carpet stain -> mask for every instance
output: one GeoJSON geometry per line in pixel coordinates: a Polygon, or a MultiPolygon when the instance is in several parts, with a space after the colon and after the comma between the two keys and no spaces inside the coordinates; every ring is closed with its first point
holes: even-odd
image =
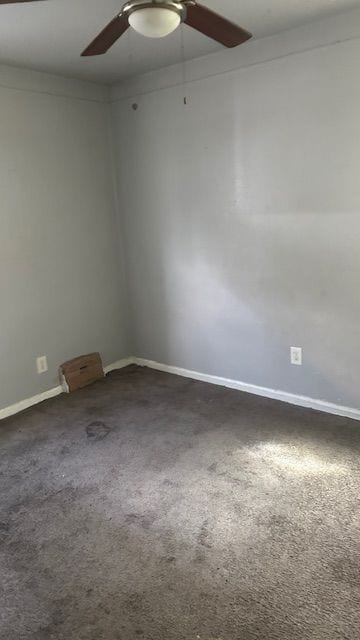
{"type": "Polygon", "coordinates": [[[360,558],[349,560],[349,557],[344,556],[329,564],[333,574],[336,581],[343,582],[352,585],[352,587],[359,587],[360,583],[360,558]]]}
{"type": "Polygon", "coordinates": [[[209,530],[209,519],[206,519],[202,524],[199,535],[198,536],[198,540],[199,544],[203,547],[205,547],[210,550],[212,546],[209,542],[210,531],[209,530]]]}
{"type": "Polygon", "coordinates": [[[167,487],[175,489],[180,487],[180,486],[179,482],[176,482],[166,478],[167,479],[163,480],[162,484],[167,487]]]}
{"type": "Polygon", "coordinates": [[[71,450],[69,446],[65,445],[62,448],[61,446],[60,455],[65,456],[69,454],[71,450]]]}
{"type": "Polygon", "coordinates": [[[124,519],[126,524],[135,525],[139,526],[141,528],[146,530],[150,529],[156,520],[156,515],[146,514],[129,513],[125,515],[124,519]]]}
{"type": "Polygon", "coordinates": [[[176,562],[176,557],[172,556],[165,558],[166,563],[170,564],[176,562]]]}
{"type": "Polygon", "coordinates": [[[89,424],[86,428],[86,433],[88,438],[96,442],[100,441],[108,436],[112,429],[102,421],[94,421],[89,424]]]}
{"type": "Polygon", "coordinates": [[[140,611],[142,607],[143,599],[142,595],[139,593],[135,592],[135,593],[130,594],[126,599],[125,605],[132,611],[136,612],[136,613],[140,611]]]}

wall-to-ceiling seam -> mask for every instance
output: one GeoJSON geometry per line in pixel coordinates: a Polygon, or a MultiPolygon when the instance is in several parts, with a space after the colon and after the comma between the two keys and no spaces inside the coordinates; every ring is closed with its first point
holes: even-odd
{"type": "MultiPolygon", "coordinates": [[[[245,71],[252,68],[259,67],[278,61],[319,50],[331,48],[335,46],[352,42],[360,41],[360,36],[353,36],[328,43],[320,44],[291,52],[289,52],[268,58],[236,66],[230,68],[215,72],[204,73],[197,78],[187,79],[187,84],[190,85],[208,79],[237,73],[241,71],[245,71]]],[[[154,94],[163,91],[181,86],[183,81],[180,77],[176,82],[166,84],[166,86],[158,87],[142,91],[129,91],[129,94],[109,100],[111,104],[116,104],[120,102],[128,100],[131,98],[154,94]]],[[[173,67],[165,67],[158,71],[165,71],[166,69],[179,67],[179,65],[173,65],[173,67]]]]}

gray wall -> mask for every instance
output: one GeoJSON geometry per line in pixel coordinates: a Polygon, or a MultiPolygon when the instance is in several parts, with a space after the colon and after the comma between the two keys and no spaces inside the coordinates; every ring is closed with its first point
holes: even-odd
{"type": "Polygon", "coordinates": [[[358,293],[360,278],[360,85],[358,81],[360,42],[357,38],[334,45],[330,42],[349,36],[355,21],[350,17],[346,23],[339,17],[339,32],[333,20],[329,28],[329,41],[320,41],[326,32],[324,25],[317,26],[320,46],[314,45],[315,32],[298,31],[297,38],[288,33],[246,50],[237,71],[219,73],[225,59],[215,56],[188,66],[187,73],[195,79],[187,85],[188,107],[182,105],[183,88],[177,85],[177,69],[146,77],[115,91],[114,119],[117,129],[119,198],[126,243],[135,355],[173,365],[360,408],[360,297],[358,293]],[[289,349],[291,345],[304,347],[304,367],[290,366],[289,349]],[[199,64],[206,76],[217,70],[218,75],[201,79],[199,64]],[[297,54],[290,51],[290,42],[296,43],[297,54]],[[140,105],[136,112],[130,106],[135,100],[140,105]]]}
{"type": "Polygon", "coordinates": [[[199,371],[359,408],[360,356],[360,299],[357,292],[360,273],[360,187],[359,183],[360,145],[358,64],[360,60],[360,11],[190,62],[186,67],[188,107],[182,106],[181,67],[168,68],[114,87],[114,129],[111,135],[107,89],[93,85],[0,66],[0,303],[0,408],[57,385],[57,366],[66,359],[83,352],[100,349],[106,365],[129,354],[199,371]],[[304,347],[304,367],[289,365],[289,346],[304,347]],[[49,373],[39,377],[34,367],[37,355],[48,355],[49,373]],[[117,153],[114,195],[112,141],[117,153]],[[135,100],[140,105],[136,112],[130,107],[135,100]]]}
{"type": "Polygon", "coordinates": [[[57,79],[36,73],[0,68],[0,188],[1,192],[0,221],[0,408],[32,396],[58,384],[57,367],[63,360],[85,352],[100,350],[107,364],[129,354],[125,316],[124,284],[116,237],[116,227],[109,134],[109,107],[104,102],[107,92],[92,85],[57,79]],[[39,376],[36,371],[35,358],[44,354],[48,355],[49,373],[39,376]]]}

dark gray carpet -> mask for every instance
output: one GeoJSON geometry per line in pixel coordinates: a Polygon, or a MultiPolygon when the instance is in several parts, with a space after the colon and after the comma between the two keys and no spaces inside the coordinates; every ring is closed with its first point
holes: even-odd
{"type": "Polygon", "coordinates": [[[360,533],[359,529],[360,425],[355,422],[137,367],[129,367],[76,394],[57,398],[0,423],[1,469],[0,567],[1,599],[0,637],[4,640],[127,640],[141,638],[148,640],[358,640],[360,633],[360,533]]]}

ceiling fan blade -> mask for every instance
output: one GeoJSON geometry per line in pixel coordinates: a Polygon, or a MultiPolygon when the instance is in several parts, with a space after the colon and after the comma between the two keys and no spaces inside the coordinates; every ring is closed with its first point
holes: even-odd
{"type": "Polygon", "coordinates": [[[81,54],[83,56],[91,56],[100,55],[106,53],[108,50],[120,37],[129,27],[128,19],[127,15],[118,15],[111,21],[81,54]]]}
{"type": "Polygon", "coordinates": [[[10,4],[15,3],[23,3],[28,2],[43,1],[41,0],[0,0],[0,5],[10,4]]]}
{"type": "Polygon", "coordinates": [[[238,46],[252,37],[252,34],[200,4],[195,3],[187,5],[187,15],[185,23],[195,29],[207,36],[219,42],[229,48],[238,46]]]}

